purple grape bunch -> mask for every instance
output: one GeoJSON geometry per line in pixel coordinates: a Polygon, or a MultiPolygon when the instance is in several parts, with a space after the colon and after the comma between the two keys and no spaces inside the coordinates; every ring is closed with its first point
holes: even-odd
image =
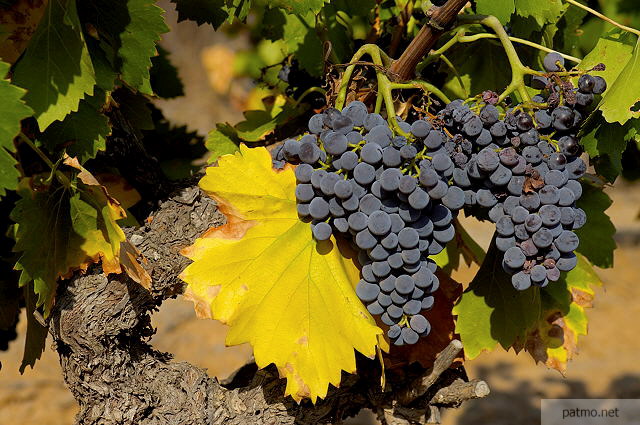
{"type": "Polygon", "coordinates": [[[575,252],[580,240],[574,231],[582,227],[587,219],[585,212],[575,205],[583,193],[579,179],[586,173],[586,163],[579,157],[582,152],[578,137],[578,132],[596,95],[602,94],[606,89],[606,82],[601,77],[584,74],[579,77],[577,89],[554,73],[564,69],[564,59],[556,53],[550,53],[544,61],[548,76],[533,79],[531,85],[541,90],[540,94],[534,97],[528,108],[521,106],[502,110],[491,104],[469,106],[462,100],[453,101],[439,112],[438,117],[450,133],[456,135],[445,146],[456,164],[453,179],[456,186],[462,188],[465,194],[465,210],[470,214],[489,219],[496,225],[496,246],[503,253],[503,269],[512,276],[512,285],[519,290],[525,290],[533,285],[544,287],[551,281],[558,281],[561,273],[572,270],[578,264],[575,252]]]}
{"type": "Polygon", "coordinates": [[[362,102],[354,101],[341,111],[331,108],[312,117],[309,122],[309,132],[299,140],[287,140],[275,154],[290,162],[299,163],[295,171],[297,181],[296,194],[300,219],[309,220],[315,240],[328,240],[333,233],[349,239],[358,250],[363,273],[355,291],[369,311],[389,327],[388,335],[395,345],[412,344],[430,332],[431,326],[421,312],[431,309],[434,303],[433,293],[439,288],[435,262],[428,256],[440,253],[455,236],[453,220],[464,205],[464,191],[449,183],[456,167],[444,147],[448,137],[442,129],[433,127],[428,120],[418,120],[411,125],[398,119],[397,124],[411,138],[395,136],[387,121],[378,113],[370,113],[362,102]]]}
{"type": "Polygon", "coordinates": [[[387,121],[379,113],[370,113],[362,102],[352,101],[341,111],[331,107],[310,118],[307,133],[298,140],[290,139],[273,151],[274,166],[281,169],[286,162],[295,164],[297,210],[300,219],[309,221],[315,240],[326,241],[334,234],[347,238],[357,250],[362,270],[356,292],[369,311],[389,327],[387,335],[395,345],[413,344],[432,330],[429,321],[421,314],[434,306],[434,293],[439,287],[435,262],[428,257],[440,253],[455,236],[454,220],[460,209],[496,224],[495,244],[503,254],[503,268],[510,276],[515,289],[524,290],[534,285],[542,287],[559,279],[561,272],[573,270],[577,263],[578,236],[574,232],[586,223],[586,213],[575,205],[582,193],[581,179],[586,170],[577,133],[595,97],[606,90],[605,80],[586,73],[580,76],[577,89],[554,72],[564,71],[563,57],[552,52],[544,60],[547,75],[533,78],[530,84],[541,92],[529,102],[511,108],[495,106],[496,96],[483,96],[486,102],[468,103],[459,99],[411,123],[395,118],[402,135],[396,135],[387,121]]]}

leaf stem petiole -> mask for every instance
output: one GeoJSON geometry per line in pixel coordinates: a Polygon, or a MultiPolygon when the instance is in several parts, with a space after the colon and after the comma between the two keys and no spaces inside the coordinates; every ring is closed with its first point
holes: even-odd
{"type": "Polygon", "coordinates": [[[35,143],[27,136],[22,132],[19,133],[19,138],[34,151],[45,164],[51,169],[52,173],[55,173],[56,177],[64,187],[71,188],[71,183],[67,176],[63,173],[57,169],[57,165],[53,163],[41,149],[35,145],[35,143]]]}

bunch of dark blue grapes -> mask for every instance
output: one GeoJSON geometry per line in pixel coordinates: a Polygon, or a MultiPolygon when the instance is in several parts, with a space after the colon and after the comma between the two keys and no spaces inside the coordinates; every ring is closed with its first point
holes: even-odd
{"type": "Polygon", "coordinates": [[[503,267],[512,277],[512,285],[520,291],[535,285],[544,287],[551,281],[558,281],[561,272],[574,269],[578,261],[574,252],[580,241],[574,231],[586,223],[586,213],[575,205],[583,193],[579,179],[586,173],[586,165],[580,157],[581,148],[577,134],[595,94],[602,94],[607,86],[602,78],[585,74],[580,77],[577,89],[554,73],[563,70],[563,59],[556,52],[545,57],[545,66],[548,73],[543,82],[541,94],[534,97],[528,108],[523,105],[502,111],[490,103],[469,106],[460,99],[448,104],[437,116],[454,138],[444,145],[456,165],[453,177],[454,184],[465,190],[465,210],[476,216],[487,216],[496,226],[496,244],[498,249],[504,252],[503,267]]]}
{"type": "Polygon", "coordinates": [[[301,219],[309,220],[315,240],[328,240],[333,233],[349,239],[358,250],[363,273],[355,291],[370,313],[389,326],[388,336],[395,345],[413,344],[430,332],[431,326],[421,312],[431,309],[434,303],[433,293],[439,288],[435,262],[428,257],[440,253],[455,234],[453,219],[464,204],[464,191],[450,184],[455,165],[444,147],[449,138],[444,131],[425,120],[419,120],[410,125],[397,118],[397,124],[410,138],[395,136],[387,121],[378,113],[370,113],[362,102],[354,101],[341,111],[331,108],[309,120],[309,133],[297,140],[288,140],[274,153],[276,161],[284,160],[298,165],[295,170],[297,182],[296,193],[298,213],[301,219]]]}

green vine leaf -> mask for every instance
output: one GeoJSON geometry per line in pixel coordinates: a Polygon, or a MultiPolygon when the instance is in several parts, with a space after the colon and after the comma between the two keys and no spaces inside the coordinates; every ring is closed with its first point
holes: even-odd
{"type": "Polygon", "coordinates": [[[96,81],[93,65],[83,36],[81,24],[77,13],[75,0],[51,0],[45,13],[23,56],[16,65],[13,79],[14,83],[28,90],[23,99],[34,111],[41,131],[45,130],[52,122],[63,119],[68,114],[77,110],[81,99],[88,95],[92,95],[96,81]]]}
{"type": "Polygon", "coordinates": [[[87,43],[95,71],[97,88],[101,89],[107,92],[113,91],[118,77],[118,73],[104,51],[96,40],[92,39],[87,39],[87,43]]]}
{"type": "Polygon", "coordinates": [[[538,0],[515,0],[515,13],[524,18],[532,17],[541,28],[546,24],[551,23],[557,23],[566,7],[561,0],[546,0],[542,1],[538,0]]]}
{"type": "Polygon", "coordinates": [[[126,214],[117,201],[109,196],[105,188],[99,184],[95,178],[80,166],[75,159],[68,158],[65,163],[81,171],[78,175],[77,189],[60,186],[44,191],[34,191],[27,187],[20,190],[21,199],[17,202],[11,214],[11,218],[16,224],[14,251],[21,254],[14,268],[21,271],[20,280],[21,287],[33,281],[35,295],[39,296],[35,307],[43,306],[46,317],[52,308],[58,278],[69,278],[75,270],[85,270],[92,263],[102,260],[102,267],[105,273],[118,273],[122,271],[120,267],[120,246],[126,237],[116,221],[125,218],[126,214]]]}
{"type": "Polygon", "coordinates": [[[211,155],[208,160],[208,163],[215,163],[221,155],[232,154],[239,151],[239,143],[235,129],[228,124],[217,124],[216,129],[210,131],[206,140],[205,143],[206,148],[210,151],[211,155]]]}
{"type": "Polygon", "coordinates": [[[633,119],[629,121],[624,125],[617,123],[609,123],[605,121],[599,113],[592,118],[592,123],[585,132],[581,142],[595,165],[596,172],[610,182],[613,183],[622,171],[622,155],[626,148],[629,141],[634,139],[640,127],[640,119],[633,119]]]}
{"type": "Polygon", "coordinates": [[[506,350],[513,346],[516,342],[524,340],[528,332],[540,319],[541,309],[540,289],[533,287],[525,291],[519,291],[513,288],[511,281],[511,277],[504,272],[501,265],[502,255],[492,242],[484,262],[467,290],[463,294],[459,302],[454,308],[453,313],[458,316],[456,326],[456,331],[460,336],[465,349],[465,356],[469,359],[473,359],[484,351],[492,351],[498,343],[506,350]]]}
{"type": "Polygon", "coordinates": [[[612,83],[616,80],[632,56],[635,43],[635,36],[619,29],[613,29],[600,37],[592,51],[587,54],[578,66],[579,69],[588,70],[601,63],[605,63],[607,68],[603,71],[592,71],[593,75],[598,75],[604,78],[607,82],[610,88],[612,83]]]}
{"type": "Polygon", "coordinates": [[[514,0],[476,0],[476,9],[478,14],[485,15],[492,15],[498,18],[502,24],[506,24],[510,20],[511,16],[515,11],[515,5],[514,0]]]}
{"type": "Polygon", "coordinates": [[[322,72],[323,68],[323,50],[322,43],[316,31],[315,24],[316,17],[313,13],[299,14],[286,14],[280,9],[270,9],[265,12],[264,19],[262,24],[265,31],[265,38],[277,42],[281,41],[284,47],[283,55],[294,54],[303,69],[307,70],[310,74],[319,76],[322,72]]]}
{"type": "Polygon", "coordinates": [[[609,122],[616,122],[623,124],[633,118],[640,118],[639,104],[640,100],[640,79],[637,78],[640,73],[640,39],[634,48],[632,56],[616,80],[612,83],[603,97],[599,107],[602,112],[605,119],[609,122]]]}
{"type": "Polygon", "coordinates": [[[33,114],[33,111],[21,100],[25,94],[24,90],[11,84],[4,78],[9,70],[9,64],[0,61],[0,100],[0,196],[4,196],[7,189],[12,190],[16,190],[18,179],[20,175],[16,167],[17,162],[10,152],[15,152],[14,138],[18,135],[21,127],[21,120],[33,114]]]}
{"type": "Polygon", "coordinates": [[[267,136],[275,131],[275,129],[288,121],[292,118],[301,114],[303,110],[300,106],[294,107],[282,94],[273,99],[267,99],[264,110],[253,110],[244,112],[245,120],[236,125],[235,129],[239,138],[247,142],[256,142],[262,140],[267,136]]]}
{"type": "Polygon", "coordinates": [[[178,13],[178,22],[189,20],[193,21],[200,25],[207,23],[211,25],[216,29],[221,25],[230,17],[224,0],[171,0],[176,6],[176,10],[178,13]]]}
{"type": "Polygon", "coordinates": [[[100,41],[100,46],[108,59],[119,73],[121,79],[129,86],[142,93],[149,95],[153,94],[150,81],[151,58],[157,55],[156,44],[160,41],[161,35],[169,30],[163,18],[164,10],[154,4],[154,0],[130,0],[126,2],[113,2],[106,0],[95,0],[91,2],[83,3],[80,7],[83,22],[91,23],[96,28],[100,41]]]}
{"type": "Polygon", "coordinates": [[[188,20],[195,21],[199,26],[206,23],[211,25],[216,29],[226,22],[232,22],[234,18],[241,20],[246,19],[252,3],[251,0],[171,0],[176,6],[176,10],[178,13],[178,21],[188,20]]]}
{"type": "Polygon", "coordinates": [[[445,250],[438,254],[431,257],[445,273],[450,274],[454,270],[458,270],[460,263],[460,257],[462,257],[468,267],[471,263],[482,264],[486,256],[485,252],[469,234],[459,221],[456,220],[454,223],[456,230],[455,238],[446,245],[445,250]]]}
{"type": "MultiPolygon", "coordinates": [[[[322,12],[326,29],[326,35],[332,47],[330,54],[335,56],[341,63],[349,62],[355,48],[350,31],[353,31],[344,25],[343,12],[337,5],[330,3],[323,8],[322,12]]],[[[324,57],[322,50],[320,55],[324,57]]]]}
{"type": "Polygon", "coordinates": [[[576,205],[584,210],[587,216],[587,224],[574,232],[580,237],[580,244],[577,251],[583,255],[594,265],[603,268],[608,268],[613,267],[614,258],[613,253],[617,246],[614,237],[616,230],[610,218],[605,211],[611,206],[612,202],[610,198],[603,190],[603,188],[583,182],[583,193],[576,205]]]}
{"type": "Polygon", "coordinates": [[[106,100],[106,93],[101,90],[96,90],[96,94],[81,101],[77,112],[70,113],[63,121],[56,122],[49,126],[39,139],[52,153],[62,146],[69,155],[80,158],[81,163],[96,156],[98,152],[106,150],[106,138],[111,132],[108,118],[101,111],[106,100]]]}
{"type": "MultiPolygon", "coordinates": [[[[117,54],[122,60],[121,78],[131,86],[146,94],[153,94],[150,83],[151,58],[157,54],[156,45],[160,40],[162,34],[170,31],[163,19],[164,11],[156,5],[154,0],[129,0],[127,3],[129,22],[124,30],[120,35],[121,46],[117,54]]],[[[112,8],[113,2],[108,2],[112,8]]]]}
{"type": "Polygon", "coordinates": [[[582,25],[585,18],[589,13],[579,7],[569,7],[563,15],[561,19],[558,23],[558,27],[559,31],[556,35],[554,42],[554,47],[560,51],[569,52],[574,52],[578,47],[582,38],[581,33],[579,30],[582,25]]]}
{"type": "Polygon", "coordinates": [[[587,334],[588,319],[586,313],[586,309],[591,307],[594,296],[593,286],[600,286],[602,282],[586,259],[579,255],[577,267],[565,275],[560,281],[550,284],[541,291],[543,312],[541,319],[527,338],[524,348],[536,362],[540,362],[563,373],[567,371],[567,363],[577,352],[578,338],[587,334]]]}
{"type": "MultiPolygon", "coordinates": [[[[331,3],[336,9],[342,11],[351,17],[356,16],[361,16],[366,17],[373,16],[373,12],[376,6],[376,0],[332,0],[331,3]]],[[[381,4],[380,7],[385,7],[385,5],[381,4]]]]}
{"type": "Polygon", "coordinates": [[[603,96],[598,108],[607,122],[624,124],[631,119],[640,117],[639,112],[633,110],[640,98],[640,85],[634,73],[640,72],[640,52],[634,35],[619,29],[613,29],[601,37],[592,51],[586,56],[579,66],[580,69],[588,70],[600,63],[606,64],[606,69],[602,71],[594,71],[593,74],[603,77],[608,82],[608,87],[603,96]]]}

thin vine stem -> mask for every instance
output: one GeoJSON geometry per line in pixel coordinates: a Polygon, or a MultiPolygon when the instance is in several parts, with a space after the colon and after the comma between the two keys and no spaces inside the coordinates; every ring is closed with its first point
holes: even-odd
{"type": "Polygon", "coordinates": [[[431,53],[427,55],[425,59],[417,65],[416,70],[418,72],[431,63],[439,59],[449,49],[454,46],[459,42],[459,37],[464,35],[468,29],[468,25],[464,25],[459,27],[458,31],[444,44],[440,48],[436,50],[431,51],[431,53]]]}
{"type": "Polygon", "coordinates": [[[22,132],[20,132],[19,135],[20,140],[30,147],[47,166],[55,173],[56,177],[64,187],[71,187],[71,183],[65,174],[56,169],[57,167],[47,156],[40,148],[36,146],[34,142],[26,135],[22,132]]]}
{"type": "Polygon", "coordinates": [[[293,106],[294,108],[298,107],[303,100],[310,94],[315,92],[320,93],[323,95],[326,95],[326,90],[320,87],[311,87],[306,90],[300,96],[295,102],[293,106]]]}
{"type": "Polygon", "coordinates": [[[621,29],[634,34],[640,37],[640,30],[630,27],[621,24],[612,19],[593,9],[587,6],[582,4],[575,0],[565,0],[566,2],[582,9],[607,22],[621,29]]]}
{"type": "Polygon", "coordinates": [[[345,105],[348,87],[352,76],[357,64],[354,62],[358,62],[363,56],[368,55],[371,57],[375,65],[379,66],[383,66],[383,55],[380,55],[380,51],[379,47],[373,44],[365,44],[356,51],[351,60],[349,65],[345,70],[342,77],[335,103],[335,107],[338,109],[342,109],[345,105]],[[378,62],[375,57],[373,56],[377,53],[378,62]]]}
{"type": "MultiPolygon", "coordinates": [[[[409,136],[400,127],[396,119],[395,109],[393,101],[392,90],[392,84],[388,77],[385,73],[376,71],[378,84],[378,94],[382,97],[387,113],[387,120],[390,126],[394,131],[394,133],[407,137],[409,136]]],[[[382,57],[381,50],[375,45],[376,49],[371,50],[370,54],[374,63],[378,64],[382,64],[382,57]]]]}
{"type": "Polygon", "coordinates": [[[433,85],[429,83],[422,81],[416,80],[412,80],[405,83],[391,83],[391,89],[414,89],[419,88],[428,93],[432,93],[445,103],[451,103],[450,99],[439,89],[433,85]]]}
{"type": "MultiPolygon", "coordinates": [[[[560,54],[564,59],[569,60],[575,63],[580,63],[582,60],[576,57],[562,53],[536,43],[523,39],[509,36],[509,40],[516,43],[526,45],[548,53],[554,52],[560,54]]],[[[481,39],[498,39],[499,37],[494,34],[484,33],[465,36],[460,36],[458,41],[462,43],[466,43],[475,41],[481,39]]]]}
{"type": "Polygon", "coordinates": [[[383,99],[379,92],[376,98],[376,102],[374,112],[376,113],[380,113],[382,109],[383,99]]]}
{"type": "Polygon", "coordinates": [[[380,112],[384,103],[387,112],[389,125],[393,129],[395,133],[406,137],[408,136],[400,127],[395,117],[396,116],[392,92],[394,88],[421,88],[431,91],[439,97],[445,95],[435,87],[425,82],[415,81],[405,87],[396,87],[386,74],[386,69],[385,64],[390,64],[390,58],[376,45],[372,44],[368,44],[361,47],[354,55],[349,66],[346,69],[342,77],[335,103],[336,109],[343,109],[346,102],[347,93],[350,81],[356,66],[362,57],[366,55],[370,56],[372,61],[376,68],[377,83],[377,96],[375,108],[375,112],[380,112]]]}
{"type": "Polygon", "coordinates": [[[527,102],[531,100],[530,96],[524,84],[524,76],[528,73],[528,69],[521,61],[514,46],[504,28],[500,22],[496,17],[480,15],[476,16],[467,16],[463,15],[458,18],[462,23],[474,23],[483,25],[492,29],[501,43],[509,61],[511,68],[512,76],[512,80],[503,93],[499,96],[499,101],[502,101],[515,91],[521,96],[522,100],[527,102]]]}
{"type": "Polygon", "coordinates": [[[46,156],[42,150],[38,148],[32,140],[21,131],[19,134],[20,139],[31,148],[50,169],[53,170],[55,169],[55,164],[46,156]]]}

